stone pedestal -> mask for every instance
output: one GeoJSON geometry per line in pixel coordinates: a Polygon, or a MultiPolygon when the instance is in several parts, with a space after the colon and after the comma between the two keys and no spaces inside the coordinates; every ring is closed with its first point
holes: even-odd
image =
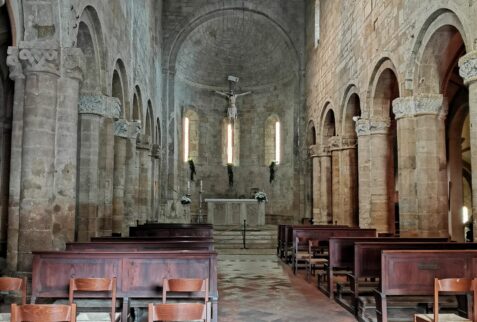
{"type": "MultiPolygon", "coordinates": [[[[470,121],[471,151],[471,165],[474,172],[477,168],[477,51],[472,51],[459,60],[459,72],[465,83],[469,88],[469,113],[470,121]]],[[[472,212],[474,223],[474,241],[477,241],[477,235],[475,232],[475,227],[477,227],[477,175],[472,175],[472,212]]]]}

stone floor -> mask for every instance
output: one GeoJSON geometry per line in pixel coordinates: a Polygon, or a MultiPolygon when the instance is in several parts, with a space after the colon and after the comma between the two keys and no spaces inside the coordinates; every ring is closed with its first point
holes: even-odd
{"type": "Polygon", "coordinates": [[[318,322],[355,322],[354,317],[334,302],[330,300],[324,295],[312,284],[306,282],[302,276],[295,277],[288,266],[282,264],[275,256],[235,256],[219,255],[218,285],[219,289],[219,322],[226,322],[318,322]]]}

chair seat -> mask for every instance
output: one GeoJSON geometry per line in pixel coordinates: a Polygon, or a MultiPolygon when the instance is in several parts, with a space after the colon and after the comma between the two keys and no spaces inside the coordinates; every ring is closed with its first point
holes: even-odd
{"type": "Polygon", "coordinates": [[[308,261],[309,263],[317,265],[318,264],[324,264],[328,262],[328,260],[323,258],[310,258],[312,259],[307,259],[307,263],[308,261]]]}
{"type": "MultiPolygon", "coordinates": [[[[79,322],[89,322],[87,321],[94,322],[109,322],[111,321],[109,313],[80,313],[77,317],[76,321],[79,322]]],[[[121,321],[121,314],[116,312],[115,317],[115,321],[121,321]]]]}
{"type": "Polygon", "coordinates": [[[299,259],[306,259],[310,257],[310,254],[307,252],[297,252],[295,255],[296,258],[299,259]]]}
{"type": "MultiPolygon", "coordinates": [[[[472,321],[466,318],[458,316],[459,315],[453,314],[439,314],[439,322],[472,322],[472,321]]],[[[415,317],[415,322],[434,322],[434,314],[416,314],[415,317]]]]}

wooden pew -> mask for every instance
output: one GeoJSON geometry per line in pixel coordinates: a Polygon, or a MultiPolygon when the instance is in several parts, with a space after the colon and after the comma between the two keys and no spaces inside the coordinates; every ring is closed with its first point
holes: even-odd
{"type": "Polygon", "coordinates": [[[208,240],[197,241],[181,240],[169,241],[171,240],[153,241],[141,241],[103,242],[85,242],[81,243],[77,242],[73,243],[66,243],[66,251],[144,251],[167,250],[189,250],[210,251],[214,251],[214,244],[212,239],[206,239],[208,240]]]}
{"type": "MultiPolygon", "coordinates": [[[[77,278],[84,277],[117,277],[117,297],[123,299],[122,321],[126,321],[127,314],[129,310],[129,299],[154,298],[159,299],[163,296],[161,288],[164,278],[208,278],[210,298],[213,308],[213,321],[217,321],[218,304],[217,275],[217,252],[191,251],[106,252],[70,251],[51,251],[49,252],[33,252],[32,289],[32,303],[41,298],[68,298],[69,279],[73,277],[77,278]]],[[[78,296],[91,297],[91,295],[82,293],[78,296]]],[[[99,293],[96,297],[102,297],[99,293]]]]}
{"type": "Polygon", "coordinates": [[[196,236],[207,237],[212,238],[213,234],[213,225],[207,224],[148,224],[129,228],[129,235],[132,237],[162,237],[185,236],[196,236]]]}
{"type": "Polygon", "coordinates": [[[329,255],[327,271],[327,282],[326,286],[320,283],[318,286],[321,291],[328,295],[331,299],[335,296],[333,292],[334,288],[333,275],[335,270],[342,270],[352,272],[355,264],[355,243],[360,242],[393,243],[425,242],[445,242],[449,239],[444,237],[428,238],[411,238],[389,237],[331,237],[329,240],[329,255]]]}
{"type": "Polygon", "coordinates": [[[295,229],[308,228],[313,229],[322,228],[327,229],[325,228],[333,229],[350,228],[349,226],[343,225],[283,225],[282,231],[282,235],[281,235],[283,239],[281,243],[279,241],[280,249],[279,255],[282,260],[288,261],[288,253],[292,250],[294,238],[293,237],[293,230],[295,229]]]}
{"type": "MultiPolygon", "coordinates": [[[[298,249],[299,247],[294,245],[297,239],[306,244],[307,245],[309,240],[318,240],[322,246],[327,247],[330,237],[350,237],[354,236],[359,237],[376,237],[376,229],[345,228],[316,228],[304,227],[302,228],[293,228],[292,232],[293,244],[293,249],[298,249]]],[[[292,262],[294,273],[297,267],[297,262],[294,254],[292,254],[292,262]]]]}
{"type": "Polygon", "coordinates": [[[381,260],[380,281],[379,286],[375,293],[376,307],[376,311],[379,322],[388,322],[387,300],[389,296],[433,296],[434,292],[434,278],[446,278],[450,277],[459,278],[473,278],[477,277],[477,250],[384,250],[381,255],[381,260]]]}
{"type": "Polygon", "coordinates": [[[156,242],[164,241],[168,242],[175,241],[207,241],[214,240],[210,237],[205,236],[179,236],[161,237],[157,237],[151,236],[149,237],[92,237],[90,242],[139,242],[144,241],[142,242],[147,242],[158,241],[156,242]]]}

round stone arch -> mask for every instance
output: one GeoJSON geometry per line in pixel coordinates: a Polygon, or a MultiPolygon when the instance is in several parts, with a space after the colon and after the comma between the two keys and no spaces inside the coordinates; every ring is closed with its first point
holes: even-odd
{"type": "Polygon", "coordinates": [[[147,102],[147,109],[145,123],[144,130],[144,134],[149,138],[150,142],[153,142],[154,138],[154,115],[152,105],[152,101],[149,99],[147,102]]]}
{"type": "Polygon", "coordinates": [[[21,34],[16,31],[21,28],[18,23],[19,21],[17,12],[14,7],[13,0],[6,0],[5,4],[7,9],[8,15],[8,17],[10,21],[10,25],[11,31],[10,29],[11,35],[11,46],[16,46],[19,39],[16,38],[21,34]]]}
{"type": "Polygon", "coordinates": [[[315,145],[316,145],[317,139],[317,134],[315,125],[313,120],[309,120],[307,128],[307,134],[306,138],[307,146],[309,147],[315,145]]]}
{"type": "Polygon", "coordinates": [[[386,57],[380,60],[374,69],[369,83],[368,96],[367,100],[370,106],[370,108],[368,112],[371,119],[380,120],[388,120],[392,114],[392,101],[396,98],[400,96],[401,90],[401,84],[399,75],[393,63],[390,58],[386,57]]]}
{"type": "Polygon", "coordinates": [[[225,8],[216,8],[202,14],[194,18],[186,24],[184,28],[178,32],[176,37],[173,41],[168,56],[167,65],[171,71],[175,69],[177,58],[182,44],[189,34],[193,32],[196,28],[207,21],[222,15],[226,12],[232,12],[235,10],[241,10],[239,11],[258,15],[266,19],[275,26],[277,30],[283,37],[288,46],[293,49],[294,55],[296,60],[297,72],[301,67],[300,54],[292,39],[282,24],[272,18],[264,13],[256,10],[244,7],[231,7],[225,8]]]}
{"type": "Polygon", "coordinates": [[[129,97],[128,90],[129,89],[128,78],[125,66],[122,59],[118,58],[115,64],[110,77],[111,81],[111,96],[119,99],[121,104],[121,113],[120,117],[129,121],[130,117],[130,100],[127,98],[129,97]]]}
{"type": "Polygon", "coordinates": [[[458,58],[463,55],[468,47],[464,28],[459,18],[454,12],[447,10],[439,10],[430,16],[424,25],[415,44],[413,66],[413,86],[415,94],[436,94],[440,93],[445,94],[447,83],[452,74],[453,69],[457,66],[458,58]]]}
{"type": "Polygon", "coordinates": [[[88,5],[83,10],[80,16],[76,40],[77,47],[81,48],[85,57],[86,65],[85,72],[83,73],[82,92],[89,93],[107,93],[107,82],[105,78],[106,73],[105,70],[106,55],[100,18],[94,6],[88,5]]]}
{"type": "Polygon", "coordinates": [[[141,89],[140,89],[139,85],[136,85],[134,90],[132,102],[133,102],[132,107],[132,109],[131,120],[135,122],[139,122],[142,124],[144,123],[143,116],[143,105],[141,89]]]}
{"type": "MultiPolygon", "coordinates": [[[[422,71],[420,67],[426,54],[426,49],[430,49],[430,44],[435,37],[437,32],[442,31],[444,27],[449,30],[453,28],[457,32],[459,33],[466,49],[470,49],[472,41],[470,37],[471,33],[466,26],[459,15],[455,10],[447,8],[439,8],[426,17],[421,24],[421,27],[413,47],[406,71],[406,79],[411,79],[412,81],[411,90],[423,93],[421,83],[422,81],[422,71]],[[422,90],[418,90],[420,86],[422,90]]],[[[438,93],[437,89],[441,90],[439,84],[434,83],[432,86],[435,93],[438,93]]],[[[431,84],[424,84],[429,87],[431,84]]]]}
{"type": "Polygon", "coordinates": [[[341,114],[342,118],[341,125],[341,129],[340,133],[344,136],[349,136],[356,137],[355,125],[355,121],[354,117],[361,117],[361,101],[358,89],[356,85],[352,84],[347,87],[347,89],[345,92],[341,106],[342,106],[342,112],[341,114]]]}
{"type": "Polygon", "coordinates": [[[325,141],[336,135],[337,131],[336,120],[336,114],[330,102],[326,102],[325,107],[324,106],[320,124],[321,122],[319,137],[319,141],[322,147],[328,146],[329,142],[325,141]]]}

